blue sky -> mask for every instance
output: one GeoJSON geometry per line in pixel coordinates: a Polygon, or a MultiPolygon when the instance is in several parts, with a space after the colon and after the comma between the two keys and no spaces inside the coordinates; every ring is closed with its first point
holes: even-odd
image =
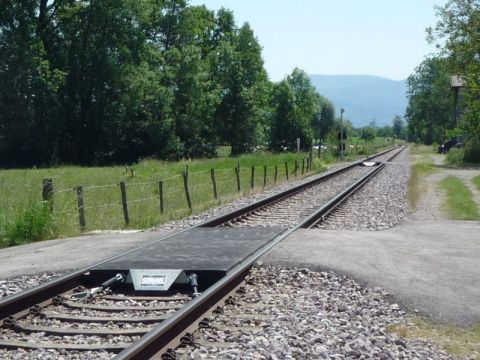
{"type": "Polygon", "coordinates": [[[217,10],[223,6],[233,11],[238,25],[249,22],[263,47],[263,56],[266,68],[272,80],[279,81],[296,66],[311,74],[365,74],[376,75],[398,80],[408,77],[425,56],[435,50],[425,41],[425,29],[435,24],[434,5],[444,5],[447,0],[249,0],[189,0],[192,5],[204,4],[210,9],[217,10]]]}

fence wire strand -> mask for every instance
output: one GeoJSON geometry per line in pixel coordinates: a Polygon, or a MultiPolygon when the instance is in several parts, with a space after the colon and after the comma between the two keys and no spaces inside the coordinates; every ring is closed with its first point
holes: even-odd
{"type": "Polygon", "coordinates": [[[209,183],[205,183],[193,185],[189,187],[190,190],[194,189],[208,185],[208,186],[212,186],[212,184],[210,181],[209,183]]]}
{"type": "Polygon", "coordinates": [[[107,188],[118,187],[118,184],[110,184],[108,185],[98,185],[86,186],[82,186],[83,188],[83,190],[89,190],[96,189],[107,188]]]}
{"type": "Polygon", "coordinates": [[[157,182],[141,182],[137,183],[126,183],[126,186],[132,186],[149,185],[156,185],[159,183],[157,182]]]}
{"type": "Polygon", "coordinates": [[[116,203],[111,203],[99,205],[90,206],[86,206],[82,207],[86,210],[87,209],[104,208],[118,206],[122,205],[118,202],[116,203]]]}
{"type": "Polygon", "coordinates": [[[65,188],[67,189],[55,190],[54,190],[53,194],[54,196],[59,194],[71,191],[75,191],[75,188],[65,188]]]}
{"type": "Polygon", "coordinates": [[[128,204],[141,202],[146,201],[148,201],[154,199],[160,199],[157,197],[150,197],[146,198],[132,200],[130,200],[126,203],[128,204]]]}

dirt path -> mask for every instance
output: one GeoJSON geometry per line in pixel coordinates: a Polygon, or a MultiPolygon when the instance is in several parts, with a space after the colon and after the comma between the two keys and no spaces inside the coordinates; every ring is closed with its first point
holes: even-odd
{"type": "Polygon", "coordinates": [[[444,166],[445,155],[430,155],[434,160],[435,168],[435,173],[422,180],[423,187],[424,191],[418,204],[416,209],[412,211],[410,218],[414,220],[448,220],[452,218],[449,215],[443,208],[443,202],[446,194],[444,190],[440,188],[440,182],[445,178],[449,176],[454,176],[462,180],[472,193],[474,200],[480,209],[480,192],[472,182],[473,178],[480,175],[480,168],[455,168],[444,166]]]}

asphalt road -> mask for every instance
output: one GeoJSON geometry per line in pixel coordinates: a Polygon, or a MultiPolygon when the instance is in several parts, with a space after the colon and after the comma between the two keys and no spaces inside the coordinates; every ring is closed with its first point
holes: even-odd
{"type": "Polygon", "coordinates": [[[439,322],[466,325],[480,323],[480,222],[446,221],[408,221],[403,224],[387,230],[376,232],[301,230],[285,240],[264,257],[263,261],[268,264],[278,264],[308,267],[315,270],[330,269],[344,274],[373,286],[380,286],[392,294],[396,300],[408,307],[439,322]]]}
{"type": "MultiPolygon", "coordinates": [[[[391,293],[397,301],[439,322],[467,325],[480,323],[480,222],[440,221],[409,221],[386,231],[372,232],[300,230],[281,243],[263,258],[264,263],[308,267],[314,270],[329,269],[342,273],[373,286],[381,286],[391,293]]],[[[49,271],[58,272],[81,268],[155,240],[166,234],[155,232],[140,232],[131,234],[118,234],[96,235],[40,242],[0,250],[0,278],[4,279],[27,274],[35,274],[49,271]]]]}
{"type": "Polygon", "coordinates": [[[135,248],[153,241],[161,237],[165,233],[153,232],[135,232],[137,233],[119,234],[87,235],[78,237],[44,241],[2,249],[0,249],[0,278],[3,279],[24,275],[48,272],[62,272],[82,268],[102,260],[135,248]]]}

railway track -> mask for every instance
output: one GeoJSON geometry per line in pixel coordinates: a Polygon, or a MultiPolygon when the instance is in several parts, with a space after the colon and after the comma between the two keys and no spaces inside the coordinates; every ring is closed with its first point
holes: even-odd
{"type": "MultiPolygon", "coordinates": [[[[3,319],[0,335],[0,346],[7,359],[21,349],[34,352],[47,349],[54,354],[77,358],[83,354],[88,358],[142,359],[153,357],[175,360],[178,354],[173,350],[181,344],[190,344],[194,341],[191,334],[207,315],[226,302],[232,302],[231,297],[243,285],[253,263],[266,252],[298,228],[315,227],[329,215],[333,210],[383,168],[387,162],[400,152],[403,148],[395,148],[358,163],[353,164],[243,208],[200,224],[196,229],[208,228],[224,229],[223,236],[238,228],[272,228],[262,245],[249,250],[224,273],[202,284],[202,280],[209,277],[189,271],[184,273],[185,280],[163,294],[132,290],[133,274],[120,270],[104,271],[103,267],[132,255],[132,251],[73,273],[51,282],[0,301],[0,319],[3,319]]],[[[175,235],[155,241],[157,245],[177,236],[190,237],[201,232],[182,231],[175,235]]],[[[147,254],[150,248],[147,244],[139,249],[147,254]]],[[[260,321],[253,315],[251,321],[260,321]]]]}

